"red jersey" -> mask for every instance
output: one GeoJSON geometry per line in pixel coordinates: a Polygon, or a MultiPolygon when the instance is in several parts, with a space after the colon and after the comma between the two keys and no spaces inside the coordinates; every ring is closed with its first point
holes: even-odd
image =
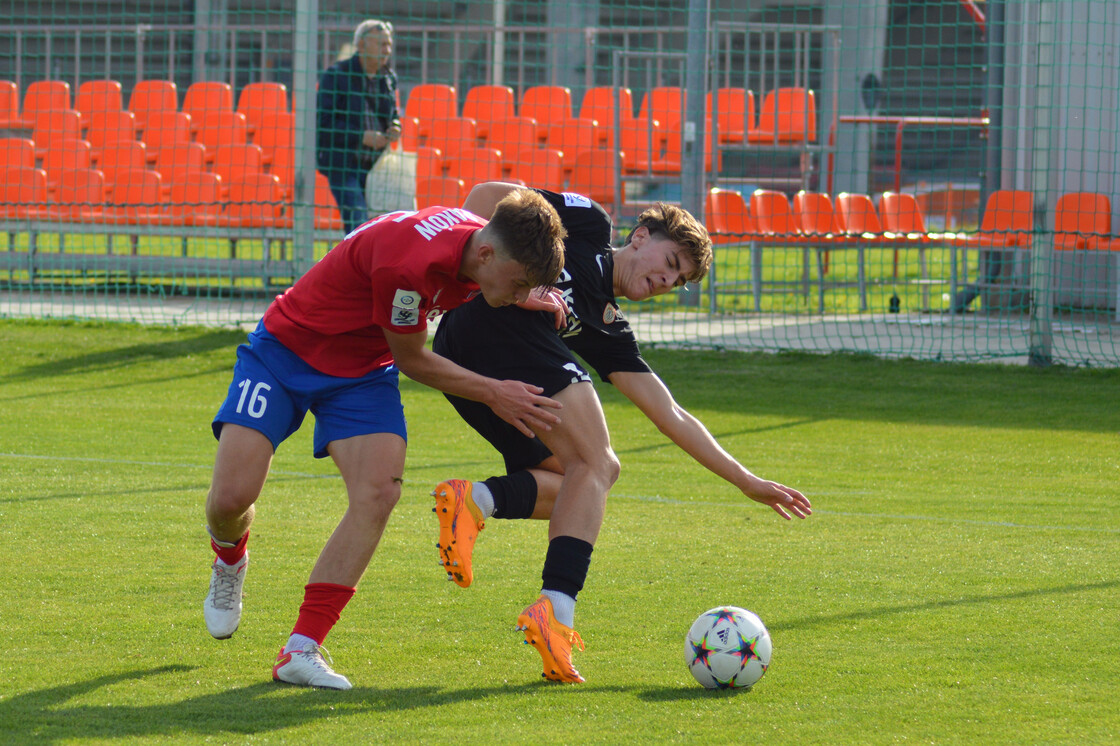
{"type": "Polygon", "coordinates": [[[382,215],[356,229],[269,306],[262,320],[267,330],[304,361],[321,372],[340,377],[356,377],[393,363],[383,330],[406,334],[426,331],[428,321],[473,297],[479,291],[477,284],[456,279],[468,239],[487,221],[463,209],[435,207],[413,212],[399,212],[382,215]]]}

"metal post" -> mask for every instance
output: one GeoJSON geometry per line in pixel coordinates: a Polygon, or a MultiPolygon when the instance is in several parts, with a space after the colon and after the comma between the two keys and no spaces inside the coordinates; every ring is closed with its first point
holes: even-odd
{"type": "MultiPolygon", "coordinates": [[[[687,56],[685,62],[686,90],[688,94],[685,115],[682,121],[683,141],[682,164],[682,207],[690,212],[700,220],[704,221],[704,162],[706,131],[704,123],[705,94],[707,89],[708,43],[710,0],[690,0],[688,13],[687,56]]],[[[679,303],[686,306],[699,306],[701,287],[695,283],[689,283],[679,290],[679,303]]],[[[713,142],[713,158],[717,157],[717,149],[713,142]]]]}
{"type": "Polygon", "coordinates": [[[313,218],[316,164],[315,153],[317,57],[319,0],[297,0],[295,20],[293,90],[297,104],[295,138],[295,167],[293,197],[293,258],[297,275],[305,273],[314,263],[314,233],[313,218]]]}

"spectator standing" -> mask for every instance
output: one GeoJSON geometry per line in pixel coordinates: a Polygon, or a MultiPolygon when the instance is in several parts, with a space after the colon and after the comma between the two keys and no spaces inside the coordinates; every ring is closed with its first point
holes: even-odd
{"type": "Polygon", "coordinates": [[[316,147],[318,168],[327,177],[331,191],[338,205],[346,232],[351,232],[369,217],[365,199],[365,185],[368,173],[385,149],[401,136],[400,115],[397,104],[397,76],[390,66],[393,44],[393,29],[391,23],[370,18],[359,24],[354,33],[354,54],[328,68],[321,76],[318,89],[316,147]]]}

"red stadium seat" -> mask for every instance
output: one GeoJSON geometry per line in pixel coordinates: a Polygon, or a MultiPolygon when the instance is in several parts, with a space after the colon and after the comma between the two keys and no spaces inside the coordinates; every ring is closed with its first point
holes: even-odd
{"type": "Polygon", "coordinates": [[[275,82],[254,82],[246,86],[239,95],[236,111],[245,115],[250,134],[255,134],[261,126],[278,114],[290,115],[287,90],[283,84],[275,82]]]}
{"type": "Polygon", "coordinates": [[[168,222],[180,225],[207,226],[219,224],[222,220],[224,201],[221,195],[221,176],[207,172],[195,172],[190,179],[170,184],[167,210],[168,222]]]}
{"type": "Polygon", "coordinates": [[[0,217],[9,218],[27,218],[32,210],[42,209],[47,201],[47,178],[44,170],[37,168],[10,166],[0,170],[0,217]]]}
{"type": "MultiPolygon", "coordinates": [[[[201,125],[196,135],[196,141],[201,143],[206,147],[208,160],[212,158],[220,146],[227,145],[242,145],[248,142],[248,128],[244,115],[233,111],[211,110],[201,114],[202,120],[201,125]]],[[[195,118],[192,114],[192,124],[195,118]]]]}
{"type": "Polygon", "coordinates": [[[35,146],[34,141],[28,138],[16,137],[2,137],[0,141],[0,170],[11,167],[34,168],[36,159],[35,146]]]}
{"type": "Polygon", "coordinates": [[[216,148],[211,166],[213,172],[221,176],[223,185],[230,186],[235,183],[251,181],[253,176],[263,173],[261,146],[243,143],[222,145],[216,148]]]}
{"type": "Polygon", "coordinates": [[[538,140],[542,141],[546,139],[549,126],[555,123],[564,122],[573,117],[571,93],[570,89],[564,86],[543,85],[531,87],[525,90],[522,95],[519,116],[530,117],[536,120],[538,124],[538,140]]]}
{"type": "Polygon", "coordinates": [[[500,85],[478,85],[468,90],[462,109],[462,116],[476,120],[476,135],[490,147],[499,147],[488,142],[491,125],[496,121],[505,120],[515,116],[515,96],[511,87],[500,85]]]}
{"type": "Polygon", "coordinates": [[[30,83],[24,94],[23,108],[21,113],[23,129],[36,127],[38,116],[42,113],[50,111],[71,109],[71,90],[69,84],[63,81],[53,80],[41,80],[30,83]]]}
{"type": "Polygon", "coordinates": [[[114,110],[95,111],[90,115],[86,138],[89,142],[92,149],[92,155],[94,162],[99,162],[102,150],[109,145],[123,141],[135,141],[137,129],[134,116],[130,111],[114,110]]]}
{"type": "Polygon", "coordinates": [[[84,140],[64,140],[53,144],[47,150],[42,162],[42,168],[46,171],[48,179],[48,190],[54,193],[66,172],[78,170],[84,171],[91,168],[91,146],[89,142],[84,140]]]}
{"type": "Polygon", "coordinates": [[[243,227],[279,227],[285,224],[283,213],[283,197],[279,179],[274,175],[262,173],[247,174],[229,185],[229,200],[226,206],[225,221],[232,226],[243,227]]]}
{"type": "Polygon", "coordinates": [[[422,209],[433,206],[460,206],[467,195],[464,183],[459,179],[451,177],[438,177],[427,179],[418,179],[416,190],[417,209],[422,209]]]}
{"type": "Polygon", "coordinates": [[[156,112],[173,112],[178,110],[178,97],[176,84],[168,80],[146,80],[137,82],[130,95],[128,109],[135,115],[138,129],[144,130],[150,115],[156,112]]]}
{"type": "Polygon", "coordinates": [[[228,83],[212,81],[197,81],[189,86],[184,98],[181,110],[191,116],[192,131],[196,133],[203,130],[208,124],[205,120],[207,115],[218,112],[233,113],[233,100],[232,89],[228,83]]]}
{"type": "Polygon", "coordinates": [[[75,97],[74,108],[80,115],[82,127],[89,127],[94,112],[121,111],[123,102],[121,84],[114,80],[95,80],[82,83],[79,87],[75,97]]]}
{"type": "Polygon", "coordinates": [[[57,109],[46,111],[40,111],[36,116],[35,124],[32,133],[37,158],[42,158],[52,143],[64,140],[74,140],[81,139],[80,118],[76,111],[69,109],[57,109]]]}
{"type": "Polygon", "coordinates": [[[147,156],[150,162],[155,162],[163,150],[170,147],[189,144],[191,140],[190,127],[190,116],[182,112],[170,111],[154,111],[149,114],[146,127],[143,132],[143,141],[147,147],[147,156]]]}
{"type": "Polygon", "coordinates": [[[21,128],[23,124],[19,111],[20,107],[19,88],[15,82],[8,80],[0,80],[0,129],[8,129],[21,128]]]}

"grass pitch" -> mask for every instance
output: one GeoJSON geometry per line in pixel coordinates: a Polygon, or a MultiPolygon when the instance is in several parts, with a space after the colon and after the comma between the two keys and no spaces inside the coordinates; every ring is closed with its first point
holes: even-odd
{"type": "Polygon", "coordinates": [[[690,743],[1110,743],[1120,740],[1120,506],[1120,371],[937,365],[861,358],[653,352],[647,356],[685,407],[701,418],[726,448],[758,473],[798,487],[813,499],[816,516],[788,524],[690,461],[610,387],[599,387],[622,466],[576,618],[588,648],[575,659],[588,683],[567,687],[541,682],[538,657],[513,630],[517,613],[536,596],[547,536],[542,522],[490,521],[476,548],[476,584],[467,591],[445,581],[437,562],[429,489],[443,477],[483,478],[500,470],[498,459],[435,392],[407,381],[402,386],[412,434],[404,495],[362,585],[326,644],[356,688],[343,693],[275,686],[269,667],[292,625],[313,560],[344,509],[343,489],[330,463],[310,457],[311,423],[281,448],[258,508],[241,630],[228,642],[210,639],[200,617],[210,558],[201,512],[215,449],[208,423],[227,387],[240,332],[0,321],[0,518],[7,578],[0,596],[7,645],[0,661],[0,743],[316,743],[403,742],[690,743]],[[722,602],[751,608],[767,623],[776,645],[771,670],[750,693],[710,692],[697,687],[682,662],[683,637],[695,615],[722,602]]]}

